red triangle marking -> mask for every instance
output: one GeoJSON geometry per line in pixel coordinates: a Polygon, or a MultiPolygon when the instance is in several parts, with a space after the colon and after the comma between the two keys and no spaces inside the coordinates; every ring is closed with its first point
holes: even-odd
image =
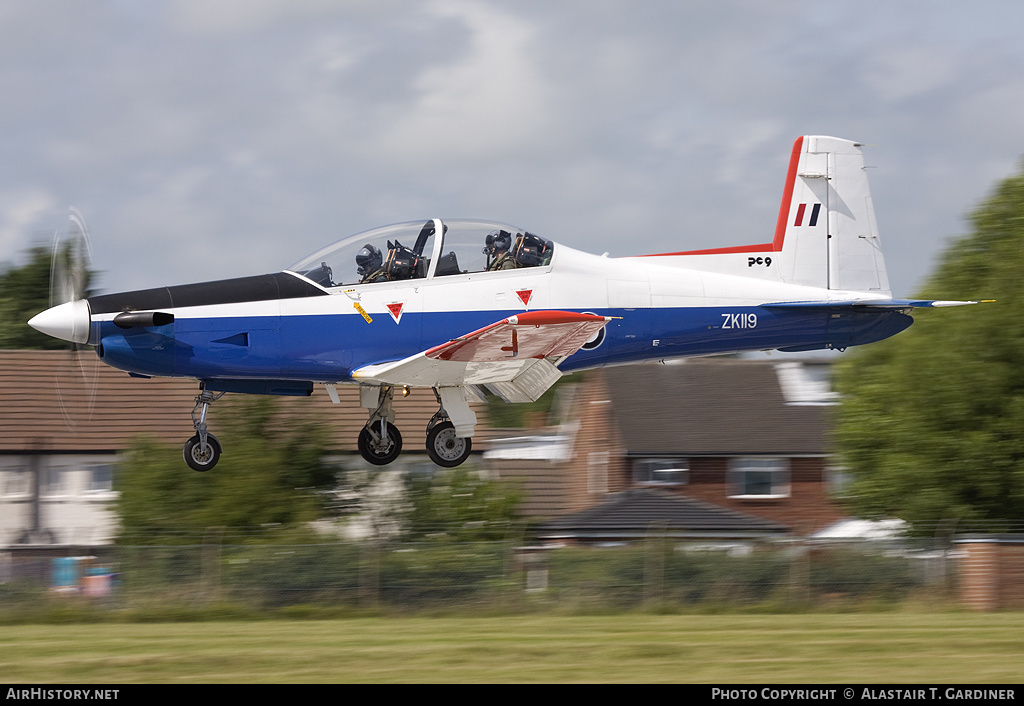
{"type": "Polygon", "coordinates": [[[524,306],[528,306],[529,302],[532,297],[532,290],[518,290],[516,293],[523,302],[524,306]]]}
{"type": "Polygon", "coordinates": [[[404,303],[395,303],[391,304],[386,304],[387,308],[396,322],[397,323],[401,317],[401,315],[404,303]]]}

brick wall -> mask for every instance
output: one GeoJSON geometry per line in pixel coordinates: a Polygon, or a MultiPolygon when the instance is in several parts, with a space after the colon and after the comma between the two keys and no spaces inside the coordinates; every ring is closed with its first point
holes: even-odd
{"type": "Polygon", "coordinates": [[[609,415],[610,400],[603,375],[598,374],[589,376],[577,403],[579,426],[569,461],[566,465],[566,500],[564,513],[576,512],[603,502],[609,494],[625,491],[629,485],[629,474],[619,434],[609,415]]]}
{"type": "Polygon", "coordinates": [[[970,610],[989,611],[1001,609],[1024,609],[1024,535],[980,535],[954,538],[954,543],[963,553],[958,563],[958,583],[961,603],[970,610]]]}

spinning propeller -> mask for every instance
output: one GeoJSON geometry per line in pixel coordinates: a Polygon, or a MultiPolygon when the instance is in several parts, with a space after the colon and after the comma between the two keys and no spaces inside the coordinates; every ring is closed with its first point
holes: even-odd
{"type": "Polygon", "coordinates": [[[96,394],[98,371],[98,361],[87,344],[89,333],[89,311],[87,302],[92,254],[87,228],[81,215],[74,209],[70,209],[67,231],[55,231],[51,262],[49,304],[51,308],[33,319],[31,323],[39,329],[68,341],[68,357],[64,371],[56,376],[55,381],[58,402],[67,425],[70,429],[76,426],[76,419],[83,413],[90,418],[96,394]],[[52,312],[68,312],[61,316],[43,316],[52,312]],[[61,330],[57,333],[47,331],[45,327],[56,327],[61,330]]]}

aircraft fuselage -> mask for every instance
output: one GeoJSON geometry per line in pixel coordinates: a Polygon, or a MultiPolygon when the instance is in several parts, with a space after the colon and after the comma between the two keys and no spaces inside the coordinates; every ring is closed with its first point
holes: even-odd
{"type": "MultiPolygon", "coordinates": [[[[141,375],[218,379],[334,383],[350,382],[353,369],[403,358],[515,314],[533,310],[577,311],[612,317],[602,335],[559,365],[563,372],[650,360],[748,350],[838,348],[878,341],[908,327],[913,320],[899,311],[864,312],[814,308],[772,308],[768,302],[842,300],[842,293],[801,286],[750,280],[740,277],[660,266],[654,258],[612,258],[592,256],[559,245],[550,266],[323,289],[289,272],[91,297],[90,340],[105,363],[141,375]],[[158,311],[174,316],[169,324],[121,328],[113,319],[123,311],[158,311]]],[[[278,394],[302,394],[309,385],[277,385],[278,394]]]]}

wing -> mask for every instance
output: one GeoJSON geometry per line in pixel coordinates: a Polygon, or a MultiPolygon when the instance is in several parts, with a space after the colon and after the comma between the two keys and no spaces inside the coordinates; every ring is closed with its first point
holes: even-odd
{"type": "Polygon", "coordinates": [[[556,364],[577,351],[610,321],[608,317],[561,311],[533,311],[509,317],[399,361],[365,366],[352,372],[353,379],[366,383],[416,386],[447,387],[483,384],[509,402],[534,401],[561,376],[556,364]]]}

